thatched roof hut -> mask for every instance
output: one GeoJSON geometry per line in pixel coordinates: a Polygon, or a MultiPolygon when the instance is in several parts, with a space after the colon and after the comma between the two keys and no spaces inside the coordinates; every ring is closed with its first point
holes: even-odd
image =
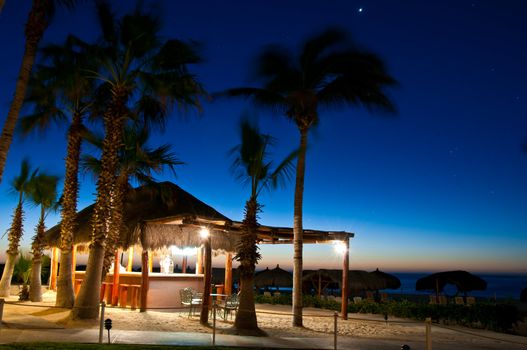
{"type": "MultiPolygon", "coordinates": [[[[174,245],[182,247],[189,246],[198,246],[202,243],[199,234],[200,227],[219,226],[229,227],[231,220],[170,181],[160,183],[153,183],[129,190],[126,196],[124,212],[124,228],[120,236],[120,245],[124,248],[139,244],[145,249],[154,250],[174,245]]],[[[92,229],[91,220],[95,205],[90,205],[79,212],[76,218],[77,229],[74,234],[74,243],[89,243],[92,229]]],[[[226,230],[210,229],[212,249],[234,252],[238,234],[226,230]]],[[[60,223],[47,231],[46,240],[49,246],[58,246],[60,239],[60,223]]]]}

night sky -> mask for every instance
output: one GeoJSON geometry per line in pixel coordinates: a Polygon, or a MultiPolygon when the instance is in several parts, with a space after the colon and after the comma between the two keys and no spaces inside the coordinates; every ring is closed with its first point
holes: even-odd
{"type": "MultiPolygon", "coordinates": [[[[203,64],[191,68],[210,93],[228,88],[256,84],[250,80],[251,62],[265,44],[278,43],[297,50],[302,40],[330,25],[340,26],[349,31],[357,42],[380,55],[400,86],[387,91],[399,109],[396,116],[373,114],[359,108],[348,108],[337,111],[321,111],[319,126],[310,134],[304,200],[304,228],[343,230],[357,233],[351,244],[351,269],[370,269],[378,268],[390,271],[429,271],[456,269],[485,272],[527,272],[527,109],[527,2],[523,1],[277,1],[195,1],[190,2],[158,1],[165,36],[196,40],[202,43],[203,64]]],[[[226,100],[205,103],[203,114],[175,112],[165,131],[152,140],[153,146],[170,141],[178,157],[187,164],[177,168],[177,178],[167,173],[157,179],[172,181],[232,219],[241,220],[249,189],[236,182],[229,170],[228,150],[238,143],[238,122],[243,111],[253,109],[246,101],[226,100]]],[[[63,176],[65,149],[65,129],[53,128],[43,135],[36,134],[24,139],[17,137],[12,146],[0,192],[0,233],[6,232],[17,197],[9,194],[9,182],[19,170],[21,159],[28,155],[34,165],[63,176]]],[[[23,28],[29,9],[29,1],[7,1],[0,18],[0,121],[3,125],[13,92],[23,50],[23,28]]],[[[62,42],[66,34],[72,33],[91,41],[99,34],[92,5],[85,0],[72,13],[60,9],[42,41],[46,43],[62,42]]],[[[285,188],[260,196],[264,209],[259,221],[266,225],[293,226],[293,182],[285,188]]],[[[296,127],[281,116],[274,116],[267,111],[257,111],[260,128],[278,139],[275,155],[278,159],[297,147],[299,136],[296,127]]],[[[340,268],[341,260],[328,245],[305,245],[304,267],[340,268]]],[[[291,267],[293,246],[263,246],[260,268],[277,265],[291,267]]],[[[94,183],[90,176],[83,176],[79,209],[94,201],[94,183]]],[[[37,211],[28,205],[24,246],[28,247],[35,226],[37,211]]],[[[121,1],[115,9],[121,13],[133,7],[133,1],[121,1]]],[[[48,216],[48,227],[58,222],[58,213],[48,216]]],[[[5,250],[7,237],[0,241],[1,257],[5,250]]]]}

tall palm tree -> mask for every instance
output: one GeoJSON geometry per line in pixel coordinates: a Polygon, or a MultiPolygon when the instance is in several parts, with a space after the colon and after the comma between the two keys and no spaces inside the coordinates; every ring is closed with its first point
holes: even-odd
{"type": "Polygon", "coordinates": [[[49,175],[42,172],[35,176],[29,184],[29,191],[28,199],[35,205],[40,207],[40,214],[32,244],[32,258],[31,277],[29,297],[31,301],[35,302],[42,301],[42,296],[41,277],[43,252],[45,245],[44,239],[45,237],[45,219],[47,211],[53,208],[57,202],[57,185],[59,180],[58,176],[49,175]]]}
{"type": "Polygon", "coordinates": [[[118,153],[123,143],[123,127],[127,119],[135,115],[132,111],[133,105],[143,105],[143,111],[139,116],[146,119],[153,116],[164,116],[174,104],[199,107],[199,96],[204,92],[186,65],[199,62],[199,58],[192,46],[175,39],[164,41],[159,37],[159,22],[157,18],[138,9],[132,15],[127,15],[116,21],[107,3],[99,0],[97,7],[103,33],[103,49],[99,58],[103,68],[96,76],[103,82],[102,89],[109,92],[110,99],[103,113],[103,119],[105,132],[101,160],[101,171],[97,181],[97,194],[92,222],[92,234],[86,274],[72,311],[72,319],[94,319],[98,317],[99,295],[106,239],[112,241],[116,238],[109,237],[111,222],[112,198],[107,194],[113,194],[116,186],[118,165],[118,153]],[[134,97],[140,95],[139,99],[134,97]]]}
{"type": "MultiPolygon", "coordinates": [[[[147,144],[150,137],[150,133],[148,128],[129,123],[125,129],[123,135],[123,146],[119,151],[119,163],[118,176],[113,197],[111,217],[111,226],[109,230],[113,232],[109,235],[114,241],[107,240],[106,245],[103,268],[103,276],[107,273],[114,258],[115,251],[121,242],[118,241],[123,224],[124,212],[124,200],[131,181],[143,184],[150,183],[155,181],[153,175],[162,173],[165,168],[170,169],[175,175],[175,166],[183,164],[175,155],[171,150],[171,146],[167,144],[154,148],[149,147],[147,144]]],[[[91,155],[84,155],[82,161],[82,167],[96,176],[100,174],[101,168],[101,163],[100,159],[91,155]]],[[[102,148],[103,138],[92,134],[87,138],[88,142],[100,149],[102,148]]]]}
{"type": "Polygon", "coordinates": [[[246,87],[231,89],[224,93],[229,96],[249,96],[256,104],[277,109],[296,125],[300,134],[300,144],[296,170],[296,178],[294,198],[294,260],[293,289],[293,326],[302,326],[302,268],[303,234],[302,214],[306,155],[309,130],[319,122],[319,109],[339,107],[346,105],[361,105],[370,109],[375,108],[387,111],[394,111],[394,107],[389,98],[385,95],[384,88],[397,83],[388,73],[381,59],[371,52],[361,50],[349,42],[346,34],[338,29],[329,29],[303,43],[301,52],[296,56],[291,55],[285,48],[277,46],[269,47],[257,59],[257,78],[262,81],[262,87],[246,87]]]}
{"type": "Polygon", "coordinates": [[[12,223],[8,231],[8,236],[9,244],[6,253],[6,262],[0,282],[0,297],[8,297],[10,294],[11,281],[13,274],[15,264],[19,251],[20,241],[23,234],[23,219],[24,215],[23,208],[24,199],[29,190],[29,185],[36,175],[38,170],[32,171],[28,159],[23,159],[19,175],[14,178],[11,184],[12,192],[18,194],[18,203],[13,216],[12,223]]]}
{"type": "Polygon", "coordinates": [[[36,55],[38,45],[54,14],[56,5],[62,5],[71,8],[75,5],[75,0],[33,0],[31,9],[25,27],[25,41],[24,52],[14,94],[13,98],[0,138],[0,183],[1,183],[7,157],[21,108],[25,97],[27,86],[32,68],[36,55]]]}
{"type": "Polygon", "coordinates": [[[91,55],[87,51],[87,45],[76,37],[69,36],[63,45],[49,45],[41,49],[44,58],[43,63],[37,65],[30,81],[26,103],[33,105],[34,109],[32,114],[22,117],[20,121],[20,128],[24,135],[34,130],[45,130],[52,123],[68,125],[67,138],[67,151],[65,163],[65,176],[61,207],[60,271],[58,276],[56,306],[60,307],[71,308],[74,302],[74,295],[72,279],[72,261],[73,233],[75,229],[75,219],[79,187],[78,176],[79,162],[81,150],[82,138],[85,131],[84,120],[93,102],[94,81],[88,76],[88,72],[95,69],[95,61],[89,59],[91,55]]]}
{"type": "Polygon", "coordinates": [[[234,324],[235,328],[241,331],[258,331],[254,300],[254,278],[255,266],[260,258],[257,245],[257,239],[258,215],[262,207],[258,202],[258,196],[263,189],[275,188],[281,183],[290,178],[293,168],[293,161],[298,152],[293,152],[287,157],[274,169],[272,162],[268,160],[268,147],[272,145],[273,139],[268,135],[261,134],[256,126],[252,125],[246,118],[241,123],[240,128],[241,143],[230,151],[234,158],[231,168],[238,180],[250,184],[250,196],[245,205],[244,216],[242,224],[242,231],[235,258],[239,262],[240,280],[241,287],[239,307],[234,324]]]}

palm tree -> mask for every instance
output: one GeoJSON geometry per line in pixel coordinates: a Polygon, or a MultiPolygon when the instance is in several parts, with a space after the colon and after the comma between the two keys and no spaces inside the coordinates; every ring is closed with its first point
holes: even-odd
{"type": "Polygon", "coordinates": [[[23,159],[19,175],[14,178],[11,184],[12,188],[12,192],[18,194],[18,203],[14,213],[12,223],[8,231],[9,246],[6,252],[6,262],[0,282],[0,297],[8,297],[10,294],[11,281],[13,274],[15,264],[19,251],[20,241],[23,234],[23,219],[24,215],[23,208],[24,197],[28,194],[29,189],[29,185],[34,177],[36,176],[38,169],[32,172],[28,159],[23,159]]]}
{"type": "Polygon", "coordinates": [[[90,56],[86,49],[87,45],[76,37],[69,36],[63,45],[49,45],[41,49],[45,62],[38,65],[30,81],[26,103],[34,106],[33,113],[20,119],[20,129],[25,134],[37,129],[44,130],[49,127],[51,123],[68,124],[67,139],[67,152],[65,164],[65,176],[61,207],[61,239],[60,272],[58,276],[56,304],[57,307],[72,308],[74,301],[74,295],[72,279],[72,258],[73,236],[79,187],[78,178],[79,161],[81,150],[82,138],[85,131],[84,120],[89,111],[93,101],[92,95],[94,87],[93,79],[87,76],[87,72],[95,69],[95,60],[89,60],[90,56]]]}
{"type": "Polygon", "coordinates": [[[159,37],[159,22],[157,17],[143,12],[138,8],[133,14],[124,16],[120,21],[116,21],[107,3],[99,0],[97,7],[103,33],[103,40],[104,49],[100,50],[101,71],[97,72],[97,78],[103,82],[101,89],[108,92],[108,102],[103,113],[103,118],[105,133],[102,150],[101,163],[101,171],[97,181],[97,194],[92,222],[92,236],[86,274],[72,311],[73,319],[93,319],[98,318],[99,294],[104,257],[105,242],[108,238],[111,243],[115,238],[109,237],[111,222],[112,198],[107,194],[113,194],[116,186],[118,165],[118,154],[123,142],[123,127],[127,119],[135,115],[132,105],[144,107],[140,117],[147,119],[153,116],[164,116],[174,104],[199,107],[199,96],[204,92],[186,65],[199,62],[199,58],[192,46],[175,39],[164,41],[159,37]]]}
{"type": "Polygon", "coordinates": [[[21,108],[24,100],[29,79],[33,64],[35,60],[38,45],[54,14],[56,5],[62,5],[68,8],[72,8],[75,4],[75,0],[33,0],[31,9],[25,27],[25,43],[24,52],[14,94],[2,132],[0,139],[0,183],[1,183],[7,157],[21,108]]]}
{"type": "Polygon", "coordinates": [[[268,160],[268,147],[273,144],[273,139],[268,135],[261,134],[258,129],[246,119],[241,122],[240,131],[241,143],[230,151],[235,156],[231,167],[237,179],[249,184],[251,189],[250,196],[245,205],[244,218],[242,224],[242,231],[235,258],[239,262],[240,280],[241,289],[240,294],[240,302],[234,325],[236,329],[244,331],[258,331],[254,300],[254,278],[255,266],[260,258],[256,242],[257,238],[256,232],[258,225],[257,217],[262,207],[258,202],[258,196],[263,189],[276,188],[277,185],[290,177],[293,167],[292,163],[298,152],[293,152],[274,169],[272,162],[268,160]]]}
{"type": "Polygon", "coordinates": [[[29,297],[31,301],[35,302],[42,301],[41,275],[42,269],[42,260],[45,244],[44,240],[45,236],[45,223],[46,211],[53,208],[57,202],[57,185],[60,177],[41,173],[32,179],[29,185],[29,192],[28,199],[35,205],[40,207],[40,215],[38,223],[36,227],[36,233],[33,239],[32,246],[32,258],[31,277],[29,297]]]}
{"type": "MultiPolygon", "coordinates": [[[[119,151],[119,167],[115,190],[113,194],[113,199],[111,217],[111,226],[109,230],[114,232],[108,235],[114,239],[111,241],[107,240],[106,245],[103,268],[102,272],[103,276],[107,273],[114,258],[114,254],[120,243],[124,243],[118,241],[122,227],[124,214],[124,200],[127,192],[130,187],[130,181],[146,184],[155,181],[153,174],[160,174],[167,167],[175,174],[175,166],[183,164],[175,155],[171,150],[171,146],[167,144],[154,148],[148,147],[147,144],[150,137],[150,133],[148,128],[129,123],[125,129],[123,135],[123,146],[119,151]]],[[[101,161],[96,157],[89,155],[84,155],[82,161],[82,167],[97,176],[101,170],[101,161]]],[[[87,139],[89,143],[101,150],[102,146],[103,138],[92,134],[87,139]]]]}
{"type": "Polygon", "coordinates": [[[338,29],[329,29],[305,42],[298,56],[292,56],[284,47],[274,46],[265,49],[257,61],[257,77],[263,84],[261,88],[247,87],[231,89],[224,93],[229,96],[249,96],[256,104],[277,109],[296,125],[300,133],[300,144],[296,170],[296,178],[294,200],[294,263],[293,286],[293,326],[302,326],[302,269],[303,231],[302,216],[306,152],[308,141],[308,131],[319,122],[319,108],[330,108],[345,105],[361,105],[370,109],[377,108],[390,112],[394,111],[394,106],[383,90],[386,86],[395,85],[395,81],[387,72],[382,60],[374,54],[357,48],[348,41],[345,33],[338,29]]]}

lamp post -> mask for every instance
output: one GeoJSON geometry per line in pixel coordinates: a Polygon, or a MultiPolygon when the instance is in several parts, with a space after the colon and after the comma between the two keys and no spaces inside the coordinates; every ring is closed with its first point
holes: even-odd
{"type": "Polygon", "coordinates": [[[211,267],[211,248],[210,233],[208,229],[204,228],[200,231],[200,234],[204,248],[205,253],[204,274],[204,286],[202,300],[202,306],[200,316],[200,323],[204,325],[208,324],[209,301],[210,297],[211,275],[212,272],[211,267]]]}

